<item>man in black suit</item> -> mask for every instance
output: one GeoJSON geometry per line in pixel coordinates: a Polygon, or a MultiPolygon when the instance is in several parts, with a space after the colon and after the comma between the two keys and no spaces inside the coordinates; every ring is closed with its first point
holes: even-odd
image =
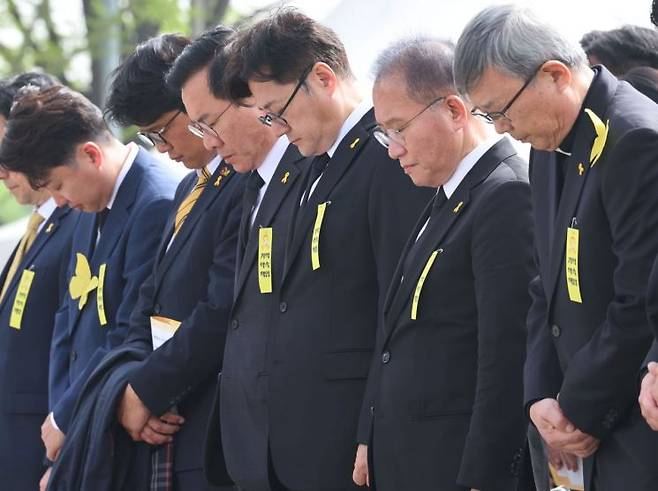
{"type": "Polygon", "coordinates": [[[643,421],[637,402],[637,376],[653,340],[645,310],[648,274],[658,249],[658,107],[624,82],[619,82],[603,67],[588,68],[583,51],[526,10],[511,6],[498,6],[481,11],[466,27],[456,47],[455,77],[458,90],[468,94],[479,115],[494,123],[496,128],[532,145],[530,172],[535,230],[535,251],[539,274],[529,285],[533,300],[528,319],[529,338],[525,377],[525,400],[529,415],[553,453],[559,451],[583,457],[585,489],[599,491],[625,489],[658,490],[658,438],[643,421]]]}
{"type": "MultiPolygon", "coordinates": [[[[249,482],[249,491],[276,489],[347,490],[356,487],[351,479],[356,442],[365,441],[366,435],[356,433],[382,302],[406,238],[432,192],[416,188],[370,134],[375,124],[371,104],[360,96],[342,44],[333,31],[292,9],[283,9],[245,31],[237,38],[227,77],[233,96],[239,100],[246,98],[262,111],[260,121],[291,140],[303,156],[314,156],[294,201],[282,275],[265,338],[256,344],[267,348],[258,352],[259,380],[263,396],[244,403],[247,409],[259,413],[268,424],[256,429],[248,418],[231,413],[235,436],[244,427],[245,439],[223,438],[224,452],[258,456],[258,461],[247,466],[245,456],[235,460],[235,468],[229,469],[242,487],[241,476],[258,475],[257,482],[249,482]]],[[[223,379],[230,393],[238,392],[240,381],[223,379]]],[[[239,377],[253,376],[243,370],[239,377]]]]}
{"type": "MultiPolygon", "coordinates": [[[[203,438],[214,392],[216,376],[221,367],[221,356],[232,297],[236,247],[244,181],[212,148],[205,148],[202,140],[187,129],[192,122],[183,105],[179,88],[168,86],[165,77],[180,56],[187,64],[195,55],[188,39],[175,35],[164,35],[149,40],[138,47],[115,72],[106,112],[123,124],[137,124],[141,135],[162,152],[193,170],[179,185],[157,254],[153,270],[142,286],[137,304],[130,321],[130,334],[126,342],[141,346],[150,354],[142,366],[132,372],[119,409],[119,421],[133,438],[155,445],[153,471],[158,481],[167,482],[167,467],[159,464],[173,461],[171,477],[174,491],[225,489],[233,489],[229,481],[224,488],[209,486],[203,475],[203,438]],[[165,327],[167,323],[172,327],[168,333],[165,327]]],[[[210,44],[211,52],[228,38],[232,31],[226,27],[202,36],[196,43],[210,44]]]]}
{"type": "MultiPolygon", "coordinates": [[[[0,179],[19,204],[34,206],[25,232],[0,273],[0,357],[3,361],[0,365],[0,480],[7,489],[37,489],[45,468],[43,464],[44,448],[40,436],[40,426],[48,412],[48,380],[49,354],[55,314],[67,290],[66,266],[70,252],[72,233],[80,213],[67,207],[58,208],[54,200],[45,189],[34,190],[24,175],[0,168],[0,179]]],[[[0,85],[0,141],[3,135],[12,104],[22,88],[27,85],[42,88],[54,85],[57,81],[45,74],[27,72],[0,85]]]]}
{"type": "Polygon", "coordinates": [[[383,52],[376,63],[373,97],[378,126],[374,134],[418,186],[439,188],[416,224],[401,257],[384,305],[384,326],[379,335],[365,402],[373,415],[371,442],[371,471],[365,479],[364,449],[357,454],[355,481],[361,485],[368,479],[379,490],[515,490],[528,426],[522,408],[522,369],[525,356],[525,318],[530,301],[526,288],[532,272],[532,229],[527,166],[507,139],[490,135],[485,124],[470,114],[468,105],[455,92],[452,75],[453,47],[449,42],[418,38],[398,42],[383,52]]]}

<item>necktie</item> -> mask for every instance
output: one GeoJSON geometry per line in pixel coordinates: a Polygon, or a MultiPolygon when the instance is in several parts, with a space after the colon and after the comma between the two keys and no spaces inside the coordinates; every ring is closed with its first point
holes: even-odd
{"type": "Polygon", "coordinates": [[[176,214],[174,226],[174,235],[176,235],[187,217],[190,213],[194,205],[202,193],[204,188],[211,176],[206,167],[201,168],[201,174],[198,178],[197,182],[192,190],[184,200],[179,207],[176,214]]]}
{"type": "Polygon", "coordinates": [[[246,184],[243,196],[242,211],[242,215],[240,225],[239,239],[243,251],[246,246],[251,228],[251,215],[258,197],[259,191],[264,184],[264,181],[257,171],[255,170],[250,174],[246,184]]]}
{"type": "Polygon", "coordinates": [[[442,186],[438,190],[435,196],[430,215],[430,218],[435,216],[446,202],[447,201],[447,197],[442,186]]]}
{"type": "Polygon", "coordinates": [[[307,203],[310,197],[311,193],[312,186],[323,173],[327,166],[330,159],[329,155],[325,152],[324,154],[317,156],[312,163],[302,200],[301,205],[302,206],[307,203]]]}
{"type": "Polygon", "coordinates": [[[0,296],[0,301],[3,298],[26,253],[34,241],[40,225],[45,219],[35,211],[32,214],[28,222],[27,229],[19,244],[7,274],[0,296]]]}

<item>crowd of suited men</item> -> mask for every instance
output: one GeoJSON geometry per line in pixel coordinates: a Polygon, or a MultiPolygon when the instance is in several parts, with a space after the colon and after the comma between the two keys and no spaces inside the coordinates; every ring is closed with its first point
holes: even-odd
{"type": "Polygon", "coordinates": [[[468,22],[456,44],[429,36],[403,39],[382,50],[373,66],[373,92],[366,95],[352,73],[343,44],[332,30],[295,9],[285,7],[238,31],[219,25],[193,39],[166,33],[138,45],[114,72],[103,110],[45,73],[27,72],[0,83],[0,178],[20,203],[33,206],[26,230],[0,276],[0,488],[9,491],[205,491],[348,491],[364,486],[381,491],[547,491],[559,472],[581,475],[587,491],[658,491],[658,208],[658,30],[630,26],[586,35],[578,46],[527,9],[506,5],[485,8],[468,22]],[[183,179],[136,142],[123,143],[110,132],[107,122],[138,129],[138,140],[191,170],[183,179]],[[510,139],[530,144],[529,162],[519,154],[510,139]]]}

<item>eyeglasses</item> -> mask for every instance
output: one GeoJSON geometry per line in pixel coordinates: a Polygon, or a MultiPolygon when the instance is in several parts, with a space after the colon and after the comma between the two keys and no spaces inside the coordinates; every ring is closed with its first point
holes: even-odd
{"type": "Polygon", "coordinates": [[[164,138],[164,134],[168,129],[170,125],[182,111],[180,108],[167,122],[162,128],[156,131],[138,131],[137,135],[143,143],[154,146],[159,145],[169,145],[168,141],[164,138]]]}
{"type": "Polygon", "coordinates": [[[231,107],[232,103],[229,103],[227,107],[218,115],[212,123],[206,123],[202,121],[191,121],[187,127],[189,132],[202,140],[206,134],[207,135],[213,138],[219,138],[219,133],[213,128],[218,122],[219,120],[228,110],[231,107]]]}
{"type": "Polygon", "coordinates": [[[411,125],[411,123],[427,110],[435,104],[445,99],[445,96],[441,96],[432,101],[419,112],[397,129],[385,129],[378,125],[373,131],[373,135],[382,146],[389,148],[390,143],[393,142],[404,147],[405,143],[405,138],[402,132],[411,125]]]}
{"type": "Polygon", "coordinates": [[[260,122],[269,127],[276,125],[280,129],[282,134],[287,132],[290,130],[290,126],[286,119],[281,116],[289,106],[309,75],[314,65],[312,65],[305,69],[292,93],[283,107],[278,113],[271,112],[267,112],[263,115],[259,117],[260,122]]]}
{"type": "Polygon", "coordinates": [[[494,122],[503,118],[509,121],[512,121],[506,114],[513,104],[525,90],[537,74],[543,65],[543,64],[536,69],[532,75],[515,94],[511,99],[500,111],[482,112],[475,108],[471,109],[471,114],[484,119],[488,123],[493,124],[494,122]]]}

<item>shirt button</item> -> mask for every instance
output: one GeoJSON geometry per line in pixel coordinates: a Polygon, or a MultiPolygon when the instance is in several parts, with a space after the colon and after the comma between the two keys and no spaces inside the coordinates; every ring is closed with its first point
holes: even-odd
{"type": "Polygon", "coordinates": [[[382,355],[382,362],[383,364],[387,364],[390,360],[390,353],[389,351],[385,351],[382,355]]]}
{"type": "Polygon", "coordinates": [[[551,332],[552,336],[556,338],[560,337],[561,334],[561,330],[559,326],[554,324],[554,325],[551,326],[551,332]]]}
{"type": "Polygon", "coordinates": [[[153,310],[156,315],[159,315],[161,311],[161,308],[159,304],[155,304],[153,310]]]}
{"type": "Polygon", "coordinates": [[[232,329],[237,329],[239,326],[239,321],[237,319],[233,319],[231,322],[231,325],[232,329]]]}
{"type": "Polygon", "coordinates": [[[287,310],[287,303],[285,302],[281,302],[279,306],[279,309],[281,313],[285,313],[287,310]]]}
{"type": "Polygon", "coordinates": [[[70,354],[70,359],[71,361],[75,361],[77,358],[77,352],[73,351],[70,354]]]}

